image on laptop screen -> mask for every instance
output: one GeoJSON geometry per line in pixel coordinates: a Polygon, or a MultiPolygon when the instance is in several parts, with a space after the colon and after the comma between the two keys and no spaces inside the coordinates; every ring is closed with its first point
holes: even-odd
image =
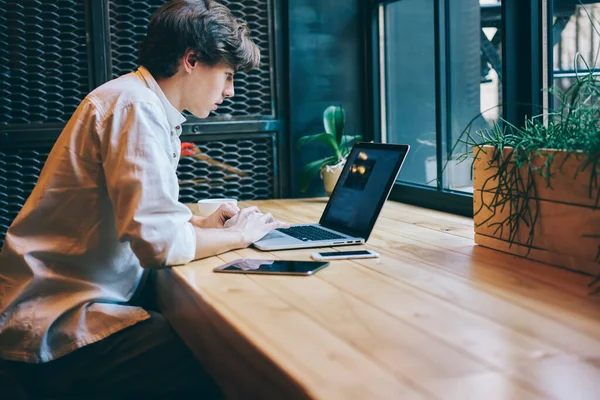
{"type": "Polygon", "coordinates": [[[368,236],[382,205],[386,198],[389,190],[398,173],[398,169],[402,163],[406,154],[406,150],[399,150],[399,146],[393,146],[388,149],[382,148],[359,148],[352,152],[346,162],[351,164],[343,173],[327,208],[320,222],[325,226],[333,227],[344,232],[349,231],[358,236],[368,236]]]}

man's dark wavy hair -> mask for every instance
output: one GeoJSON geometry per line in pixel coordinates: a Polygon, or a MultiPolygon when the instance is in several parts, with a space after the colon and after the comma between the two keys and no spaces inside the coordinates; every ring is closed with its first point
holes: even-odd
{"type": "Polygon", "coordinates": [[[140,47],[139,54],[139,63],[148,69],[155,78],[167,78],[172,76],[177,72],[180,60],[188,49],[192,49],[197,60],[207,66],[214,66],[220,63],[225,63],[236,71],[241,70],[247,71],[258,66],[260,62],[260,50],[250,37],[250,33],[246,23],[235,18],[227,7],[213,0],[171,0],[160,7],[152,16],[148,25],[147,34],[140,47]]]}

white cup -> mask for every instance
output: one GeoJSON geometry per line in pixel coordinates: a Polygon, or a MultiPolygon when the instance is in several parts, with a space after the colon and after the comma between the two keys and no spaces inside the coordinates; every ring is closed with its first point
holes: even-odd
{"type": "Polygon", "coordinates": [[[227,198],[224,199],[220,198],[219,199],[215,198],[211,198],[207,199],[202,199],[197,202],[197,211],[200,216],[206,217],[214,213],[222,204],[227,203],[232,203],[235,207],[237,204],[237,199],[227,198]]]}

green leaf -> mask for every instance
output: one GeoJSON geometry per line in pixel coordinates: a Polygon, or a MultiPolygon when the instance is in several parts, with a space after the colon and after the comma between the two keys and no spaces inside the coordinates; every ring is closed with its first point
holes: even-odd
{"type": "Polygon", "coordinates": [[[305,192],[308,188],[312,179],[316,176],[321,168],[326,165],[330,165],[334,164],[338,160],[337,156],[330,156],[317,160],[313,161],[305,165],[302,171],[301,178],[301,182],[300,191],[305,192]]]}
{"type": "Polygon", "coordinates": [[[344,131],[346,116],[345,111],[342,107],[338,106],[328,106],[323,113],[323,122],[326,132],[332,134],[335,138],[337,143],[340,144],[344,131]]]}
{"type": "Polygon", "coordinates": [[[341,143],[344,145],[349,145],[353,142],[362,140],[362,135],[343,135],[341,143]]]}
{"type": "Polygon", "coordinates": [[[320,141],[324,143],[330,147],[338,158],[342,157],[340,151],[338,144],[335,139],[333,135],[325,132],[326,133],[321,133],[313,135],[304,136],[298,140],[298,146],[302,147],[316,140],[320,141]]]}
{"type": "Polygon", "coordinates": [[[344,135],[342,138],[340,148],[341,153],[345,158],[348,154],[352,146],[351,145],[354,141],[358,141],[362,140],[362,136],[360,135],[344,135]]]}

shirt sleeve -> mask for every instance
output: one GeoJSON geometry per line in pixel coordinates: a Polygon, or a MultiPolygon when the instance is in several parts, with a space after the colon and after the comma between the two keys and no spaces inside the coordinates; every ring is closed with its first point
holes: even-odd
{"type": "Polygon", "coordinates": [[[192,214],[188,207],[178,201],[179,187],[176,170],[171,159],[178,159],[170,143],[170,129],[164,117],[164,111],[149,101],[129,105],[121,109],[116,109],[104,121],[99,129],[102,161],[107,190],[113,206],[117,233],[120,241],[128,241],[133,251],[144,268],[154,268],[187,263],[193,259],[196,251],[196,234],[190,222],[192,214]]]}

